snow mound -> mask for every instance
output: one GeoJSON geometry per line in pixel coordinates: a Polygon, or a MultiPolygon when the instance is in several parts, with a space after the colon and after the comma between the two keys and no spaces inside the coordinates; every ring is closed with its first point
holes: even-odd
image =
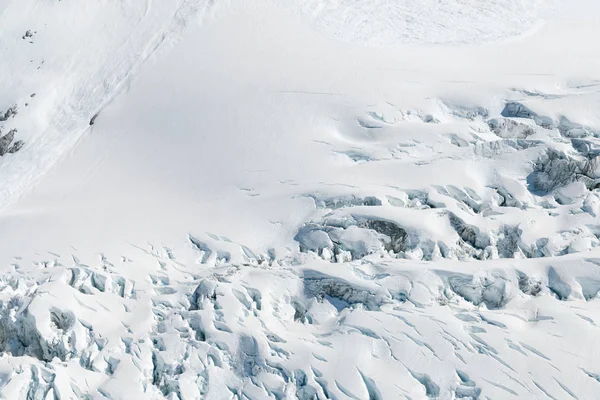
{"type": "Polygon", "coordinates": [[[448,44],[455,45],[491,42],[523,34],[535,27],[540,21],[539,17],[540,2],[536,0],[400,0],[394,1],[372,0],[339,0],[335,1],[313,0],[298,0],[302,12],[315,28],[328,32],[348,41],[380,46],[386,46],[398,44],[448,44]]]}

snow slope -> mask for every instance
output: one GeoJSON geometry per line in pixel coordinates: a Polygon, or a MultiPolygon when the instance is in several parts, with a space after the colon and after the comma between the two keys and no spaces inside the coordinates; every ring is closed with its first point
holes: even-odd
{"type": "Polygon", "coordinates": [[[19,130],[0,142],[1,205],[0,242],[0,394],[1,398],[338,399],[497,399],[512,398],[591,399],[600,389],[600,370],[596,365],[600,248],[600,48],[590,41],[600,33],[600,12],[594,1],[430,2],[357,1],[155,2],[127,1],[59,2],[1,1],[2,86],[1,111],[17,103],[19,112],[0,122],[2,133],[19,130]]]}
{"type": "Polygon", "coordinates": [[[60,158],[63,153],[74,145],[95,114],[102,110],[128,84],[131,73],[163,45],[175,41],[182,30],[190,20],[197,20],[215,12],[212,3],[199,0],[181,0],[161,2],[131,0],[123,1],[54,2],[35,0],[25,0],[0,4],[0,46],[3,50],[0,80],[3,90],[0,99],[0,111],[15,107],[22,116],[3,128],[19,130],[16,139],[24,141],[22,150],[24,162],[15,161],[3,163],[1,180],[5,183],[0,190],[0,204],[5,205],[37,179],[60,158]]]}

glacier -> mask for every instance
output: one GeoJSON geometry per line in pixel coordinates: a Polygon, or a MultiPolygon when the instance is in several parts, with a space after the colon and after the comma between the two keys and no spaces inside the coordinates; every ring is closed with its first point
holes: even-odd
{"type": "Polygon", "coordinates": [[[225,0],[88,0],[0,0],[0,399],[253,399],[367,399],[594,399],[600,391],[597,342],[600,328],[600,49],[592,39],[600,34],[600,6],[594,0],[420,0],[294,0],[289,2],[225,0]]]}

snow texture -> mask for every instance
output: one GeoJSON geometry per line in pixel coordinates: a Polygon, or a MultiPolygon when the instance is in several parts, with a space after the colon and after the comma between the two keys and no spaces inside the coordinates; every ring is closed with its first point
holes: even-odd
{"type": "Polygon", "coordinates": [[[600,391],[598,334],[600,313],[600,50],[593,42],[600,34],[600,7],[593,0],[426,0],[248,1],[178,0],[159,2],[141,0],[0,0],[0,399],[336,400],[439,399],[594,399],[600,391]]]}
{"type": "Polygon", "coordinates": [[[459,45],[489,42],[520,35],[536,27],[539,23],[539,9],[544,6],[542,1],[514,0],[422,0],[417,2],[408,0],[339,0],[335,1],[313,0],[296,0],[306,18],[317,28],[333,34],[345,40],[373,45],[390,46],[401,44],[440,44],[459,45]]]}

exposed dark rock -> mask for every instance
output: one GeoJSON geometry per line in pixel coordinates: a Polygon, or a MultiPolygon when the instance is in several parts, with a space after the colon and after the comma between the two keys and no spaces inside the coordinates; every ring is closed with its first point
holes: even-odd
{"type": "Polygon", "coordinates": [[[0,156],[2,156],[9,152],[10,146],[12,142],[17,131],[16,129],[13,129],[10,131],[5,135],[1,137],[0,138],[0,156]]]}
{"type": "Polygon", "coordinates": [[[4,112],[5,113],[0,112],[0,122],[3,122],[7,120],[12,117],[16,116],[18,113],[18,109],[16,105],[13,105],[4,112]]]}
{"type": "Polygon", "coordinates": [[[9,147],[8,153],[14,154],[15,153],[19,151],[23,147],[24,143],[22,140],[17,140],[19,141],[14,142],[10,148],[9,147]]]}

